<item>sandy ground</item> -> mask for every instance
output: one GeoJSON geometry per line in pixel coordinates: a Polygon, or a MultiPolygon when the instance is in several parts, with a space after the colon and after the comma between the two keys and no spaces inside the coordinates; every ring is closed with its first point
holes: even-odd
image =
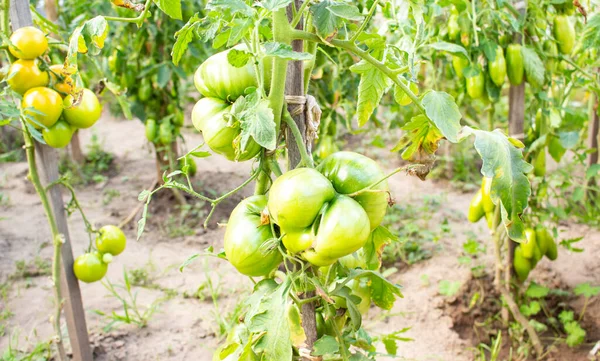
{"type": "MultiPolygon", "coordinates": [[[[81,285],[88,325],[97,360],[124,360],[139,361],[162,360],[186,360],[209,361],[220,339],[216,318],[230,313],[237,301],[250,292],[251,282],[237,273],[227,262],[213,258],[202,258],[180,273],[177,267],[188,257],[212,245],[216,249],[221,249],[224,231],[216,222],[224,221],[235,202],[224,205],[212,221],[208,231],[198,228],[194,235],[169,239],[153,220],[164,220],[170,210],[154,209],[165,213],[151,216],[147,231],[139,242],[135,241],[135,222],[131,222],[125,230],[129,241],[127,250],[111,264],[107,277],[112,283],[123,283],[123,268],[148,270],[152,283],[152,287],[133,287],[142,309],[159,300],[159,309],[150,319],[147,327],[140,329],[133,325],[122,325],[107,333],[101,329],[107,323],[93,311],[122,312],[121,304],[99,283],[81,285]],[[218,294],[217,306],[213,303],[206,285],[209,277],[218,294]],[[204,299],[184,296],[193,293],[203,286],[204,299]]],[[[462,339],[453,328],[454,320],[443,310],[448,300],[437,292],[440,280],[464,282],[470,278],[470,268],[458,263],[463,241],[473,235],[483,242],[488,234],[482,222],[474,225],[467,222],[465,213],[472,195],[457,193],[442,183],[420,180],[399,174],[390,180],[391,192],[396,201],[417,206],[427,197],[436,197],[441,200],[441,205],[427,225],[433,232],[440,229],[442,220],[447,219],[450,232],[433,246],[433,257],[397,272],[391,278],[403,287],[404,296],[389,313],[372,308],[365,324],[374,334],[382,334],[408,327],[412,328],[404,335],[415,341],[399,344],[399,355],[406,360],[434,360],[465,361],[474,359],[471,341],[462,339]]],[[[25,178],[27,167],[25,163],[0,164],[0,192],[9,196],[8,204],[0,204],[0,282],[9,282],[8,295],[0,308],[8,309],[13,315],[3,321],[8,326],[0,340],[0,350],[7,348],[10,335],[19,340],[19,348],[26,348],[51,336],[52,293],[48,276],[9,280],[9,276],[15,273],[17,260],[50,259],[51,249],[47,246],[49,231],[39,199],[25,178]]],[[[95,225],[116,224],[138,205],[137,197],[140,191],[151,184],[155,173],[154,162],[143,132],[143,126],[138,121],[120,121],[106,117],[96,126],[81,133],[82,143],[87,144],[92,134],[96,134],[106,150],[116,155],[117,174],[103,184],[78,189],[79,198],[89,217],[95,225]],[[103,198],[108,189],[121,195],[104,205],[103,198]]],[[[561,248],[559,260],[552,264],[553,275],[571,288],[582,282],[600,283],[600,232],[578,225],[563,228],[566,237],[585,236],[580,246],[587,250],[582,254],[570,254],[561,248]]],[[[209,191],[221,193],[242,182],[249,172],[251,164],[232,164],[219,156],[197,160],[199,178],[209,191]]],[[[79,215],[75,214],[69,218],[71,238],[76,256],[87,246],[87,237],[79,215]]],[[[394,169],[395,162],[386,151],[376,150],[371,156],[378,157],[385,168],[394,169]]],[[[600,302],[596,298],[588,307],[588,315],[597,325],[600,319],[600,302]]],[[[543,260],[533,274],[533,278],[544,276],[550,268],[550,262],[543,260]]],[[[582,360],[591,347],[587,344],[567,360],[582,360]]],[[[191,132],[185,136],[189,148],[201,142],[201,137],[191,132]]],[[[481,262],[492,264],[490,244],[481,262]]],[[[250,185],[241,195],[250,195],[252,190],[250,185]]],[[[582,300],[575,300],[575,307],[582,307],[582,300]]]]}

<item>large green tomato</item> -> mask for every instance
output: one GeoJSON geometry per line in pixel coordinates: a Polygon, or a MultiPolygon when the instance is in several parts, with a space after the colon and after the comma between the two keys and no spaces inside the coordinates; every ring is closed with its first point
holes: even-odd
{"type": "MultiPolygon", "coordinates": [[[[335,153],[323,160],[317,169],[331,182],[335,190],[341,194],[350,194],[365,188],[386,176],[375,161],[363,155],[353,152],[344,151],[335,153]]],[[[367,192],[353,197],[364,209],[369,217],[371,230],[375,229],[382,221],[386,213],[388,205],[388,197],[389,187],[386,179],[372,189],[378,192],[367,192]]]]}
{"type": "Polygon", "coordinates": [[[77,257],[74,263],[73,268],[74,273],[77,278],[83,282],[90,283],[98,281],[104,277],[107,273],[108,265],[103,262],[101,254],[97,252],[92,253],[86,253],[77,257]]]}
{"type": "Polygon", "coordinates": [[[9,69],[7,79],[7,83],[12,90],[22,95],[28,90],[37,87],[44,87],[48,85],[49,81],[49,76],[47,72],[40,70],[39,65],[37,60],[24,60],[20,59],[12,63],[9,69]]]}
{"type": "Polygon", "coordinates": [[[65,120],[59,119],[55,124],[48,128],[42,130],[42,135],[44,140],[48,146],[55,148],[62,148],[66,146],[70,143],[74,130],[65,120]]]}
{"type": "Polygon", "coordinates": [[[35,128],[41,129],[40,124],[48,128],[53,126],[57,122],[63,111],[63,100],[59,93],[52,89],[44,87],[37,87],[29,90],[24,94],[21,105],[24,110],[24,113],[27,117],[27,121],[31,123],[35,128]]]}
{"type": "Polygon", "coordinates": [[[513,266],[518,279],[522,282],[526,280],[532,268],[531,262],[528,258],[524,257],[522,251],[521,246],[516,246],[515,250],[513,262],[513,266]]]}
{"type": "Polygon", "coordinates": [[[267,250],[263,249],[263,244],[268,240],[274,238],[268,219],[263,212],[267,205],[267,198],[263,195],[258,195],[247,198],[238,204],[232,212],[228,221],[224,239],[224,247],[227,258],[232,265],[242,274],[255,277],[268,275],[273,270],[282,262],[282,257],[277,249],[267,250]]]}
{"type": "Polygon", "coordinates": [[[114,256],[121,254],[126,248],[126,236],[119,227],[112,225],[107,225],[102,227],[99,231],[99,235],[96,239],[96,246],[99,251],[103,253],[109,253],[114,256]]]}
{"type": "Polygon", "coordinates": [[[507,72],[509,80],[512,85],[519,85],[522,83],[524,75],[524,63],[520,44],[510,44],[507,49],[507,54],[506,58],[507,64],[507,72]]]}
{"type": "Polygon", "coordinates": [[[576,36],[575,29],[573,25],[569,20],[568,16],[564,15],[556,15],[554,18],[554,27],[553,25],[554,36],[557,40],[559,49],[562,54],[568,55],[572,53],[576,40],[576,36]]]}
{"type": "Polygon", "coordinates": [[[352,253],[364,246],[368,239],[370,232],[370,224],[368,216],[364,209],[355,201],[351,198],[343,195],[338,195],[330,202],[322,216],[318,221],[318,229],[315,240],[311,248],[302,254],[309,262],[319,267],[329,265],[335,262],[337,259],[352,253]]]}
{"type": "Polygon", "coordinates": [[[32,60],[44,54],[48,48],[48,43],[47,39],[42,31],[32,26],[27,26],[16,30],[11,36],[10,39],[11,45],[9,46],[9,50],[12,55],[20,59],[32,60]]]}
{"type": "Polygon", "coordinates": [[[227,121],[223,116],[230,111],[232,107],[222,100],[215,98],[203,98],[197,102],[192,111],[192,121],[195,128],[203,134],[204,141],[214,152],[225,156],[229,160],[245,161],[253,158],[260,152],[261,148],[253,139],[249,139],[246,149],[238,155],[240,129],[239,122],[230,127],[227,121]]]}
{"type": "Polygon", "coordinates": [[[482,97],[484,93],[485,87],[485,78],[482,71],[480,69],[477,74],[466,78],[466,87],[468,95],[473,99],[477,99],[482,97]]]}
{"type": "Polygon", "coordinates": [[[239,68],[235,67],[229,63],[227,56],[231,49],[215,54],[201,64],[195,73],[194,78],[194,82],[197,89],[203,96],[208,97],[218,98],[225,101],[232,102],[236,100],[239,96],[244,95],[245,90],[250,87],[257,87],[256,77],[253,65],[250,61],[244,66],[239,68]]]}
{"type": "Polygon", "coordinates": [[[464,69],[470,64],[469,60],[463,57],[459,56],[453,56],[452,58],[452,62],[453,68],[456,74],[461,79],[464,75],[464,69]]]}
{"type": "Polygon", "coordinates": [[[76,128],[89,128],[101,117],[102,107],[94,92],[88,89],[83,89],[81,98],[77,104],[64,110],[64,116],[66,121],[76,128]]]}
{"type": "Polygon", "coordinates": [[[298,253],[310,248],[316,237],[312,229],[311,228],[296,230],[298,229],[287,229],[282,239],[283,244],[285,245],[286,249],[292,253],[298,253]]]}
{"type": "Polygon", "coordinates": [[[506,63],[503,50],[501,46],[497,46],[496,53],[494,61],[488,63],[489,73],[490,77],[495,85],[501,87],[504,83],[506,75],[507,70],[506,63]]]}
{"type": "Polygon", "coordinates": [[[526,238],[526,242],[521,243],[521,245],[522,253],[523,257],[530,259],[532,258],[534,253],[534,249],[537,247],[537,243],[535,231],[531,228],[527,228],[524,232],[525,238],[526,238]]]}
{"type": "Polygon", "coordinates": [[[330,181],[315,169],[307,168],[298,168],[284,174],[276,179],[271,188],[269,194],[268,209],[270,214],[274,220],[282,229],[285,234],[287,230],[300,230],[308,227],[312,225],[324,205],[335,197],[335,191],[330,181]]]}

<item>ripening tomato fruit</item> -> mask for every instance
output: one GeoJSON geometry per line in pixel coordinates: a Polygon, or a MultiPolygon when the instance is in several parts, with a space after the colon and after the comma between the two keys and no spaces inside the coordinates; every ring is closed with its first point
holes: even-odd
{"type": "MultiPolygon", "coordinates": [[[[344,151],[335,153],[323,160],[317,169],[331,182],[336,192],[347,195],[356,192],[369,186],[384,177],[384,173],[376,162],[368,157],[357,153],[344,151]]],[[[386,179],[376,186],[372,188],[375,192],[366,192],[353,197],[353,199],[363,207],[369,217],[371,230],[375,229],[382,221],[387,211],[389,186],[386,179]]]]}
{"type": "Polygon", "coordinates": [[[241,132],[239,121],[230,126],[224,116],[232,107],[222,100],[215,98],[203,98],[197,102],[192,111],[192,122],[195,128],[202,133],[205,142],[214,152],[220,154],[233,161],[245,161],[253,158],[260,152],[261,148],[252,138],[249,139],[244,150],[240,149],[239,137],[241,132]]]}
{"type": "Polygon", "coordinates": [[[491,195],[492,178],[487,177],[483,177],[482,182],[481,188],[482,192],[482,203],[485,213],[493,213],[495,208],[495,206],[492,200],[491,195]]]}
{"type": "Polygon", "coordinates": [[[13,32],[10,38],[11,46],[9,46],[9,50],[12,55],[20,59],[32,60],[44,54],[48,48],[48,41],[44,33],[40,30],[32,26],[29,26],[20,28],[13,32]]]}
{"type": "Polygon", "coordinates": [[[75,86],[75,82],[69,74],[65,70],[64,66],[60,64],[57,64],[50,66],[50,83],[52,88],[58,92],[64,97],[74,92],[75,86]]]}
{"type": "Polygon", "coordinates": [[[335,191],[331,183],[325,176],[314,169],[308,168],[297,168],[284,174],[276,179],[271,187],[269,194],[268,209],[271,216],[275,222],[281,227],[283,231],[304,229],[312,225],[325,203],[333,199],[335,195],[335,191]]]}
{"type": "Polygon", "coordinates": [[[31,88],[48,86],[49,81],[48,72],[40,70],[38,60],[17,60],[10,66],[7,79],[7,83],[12,90],[22,95],[31,88]]]}
{"type": "Polygon", "coordinates": [[[42,136],[47,145],[54,148],[62,148],[68,145],[70,142],[74,132],[74,130],[67,122],[60,118],[55,124],[48,128],[42,130],[42,136]]]}
{"type": "Polygon", "coordinates": [[[43,128],[42,125],[48,128],[52,126],[57,122],[63,111],[63,101],[60,95],[55,91],[49,88],[43,87],[37,87],[29,90],[24,94],[21,105],[28,121],[35,127],[39,129],[43,128]]]}
{"type": "Polygon", "coordinates": [[[64,114],[65,120],[75,127],[82,129],[89,128],[97,122],[101,115],[102,107],[97,97],[94,92],[88,89],[83,89],[80,101],[77,104],[65,109],[64,114]]]}
{"type": "Polygon", "coordinates": [[[232,212],[228,221],[224,239],[224,247],[227,259],[242,274],[253,277],[266,276],[282,262],[282,256],[277,249],[265,249],[264,244],[267,241],[274,238],[267,216],[263,212],[267,205],[267,198],[263,195],[257,195],[245,199],[238,204],[232,212]]]}
{"type": "Polygon", "coordinates": [[[86,253],[77,257],[75,261],[73,266],[73,270],[75,275],[79,280],[84,282],[89,283],[95,282],[101,280],[106,274],[108,269],[108,265],[102,261],[102,255],[98,252],[91,253],[86,253]]]}
{"type": "Polygon", "coordinates": [[[523,253],[523,257],[530,259],[533,257],[534,251],[534,250],[537,246],[537,242],[535,232],[532,228],[528,228],[526,229],[525,229],[524,233],[526,240],[525,242],[521,243],[521,248],[523,253]]]}
{"type": "Polygon", "coordinates": [[[99,235],[96,239],[96,248],[102,253],[108,253],[114,256],[121,254],[126,248],[126,236],[119,227],[112,225],[107,225],[102,227],[99,231],[99,235]]]}
{"type": "Polygon", "coordinates": [[[482,189],[480,188],[475,195],[471,201],[469,206],[468,213],[468,220],[473,223],[477,222],[485,215],[485,211],[483,205],[483,198],[482,189]]]}

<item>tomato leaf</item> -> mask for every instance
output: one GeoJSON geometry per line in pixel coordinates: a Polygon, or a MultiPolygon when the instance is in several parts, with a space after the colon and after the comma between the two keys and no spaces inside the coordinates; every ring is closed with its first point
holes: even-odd
{"type": "Polygon", "coordinates": [[[357,6],[344,3],[334,3],[328,7],[329,11],[340,18],[345,19],[352,21],[361,21],[364,17],[360,12],[357,6]]]}
{"type": "Polygon", "coordinates": [[[295,304],[289,304],[288,307],[288,317],[290,329],[291,338],[293,346],[297,347],[301,347],[305,343],[306,339],[306,335],[302,326],[302,320],[301,315],[298,308],[295,304]]]}
{"type": "Polygon", "coordinates": [[[115,97],[121,108],[126,119],[132,119],[132,114],[131,110],[130,103],[127,98],[126,93],[120,86],[107,80],[108,79],[102,79],[101,81],[105,86],[115,97]]]}
{"type": "Polygon", "coordinates": [[[475,147],[483,161],[481,172],[485,177],[493,178],[491,194],[494,205],[502,204],[501,210],[503,223],[507,230],[510,238],[516,241],[523,241],[524,224],[520,218],[528,204],[528,198],[531,193],[531,187],[526,174],[532,171],[533,167],[524,160],[522,152],[513,145],[505,134],[499,130],[491,131],[478,130],[464,126],[460,140],[471,135],[475,135],[475,147]]]}
{"type": "Polygon", "coordinates": [[[172,60],[175,65],[178,65],[181,59],[185,53],[188,48],[190,42],[194,39],[195,35],[195,29],[198,27],[200,19],[197,13],[192,16],[184,26],[178,31],[175,34],[176,41],[171,52],[172,60]]]}
{"type": "Polygon", "coordinates": [[[272,150],[276,148],[276,127],[272,110],[269,106],[269,102],[264,99],[259,99],[257,92],[253,92],[245,97],[243,96],[239,97],[233,105],[230,115],[237,119],[240,123],[241,130],[241,138],[239,150],[244,152],[251,136],[256,143],[267,149],[272,150]]]}
{"type": "Polygon", "coordinates": [[[154,2],[157,6],[161,10],[170,17],[177,20],[181,20],[182,18],[181,0],[154,0],[154,2]]]}
{"type": "Polygon", "coordinates": [[[329,355],[333,356],[339,352],[339,345],[335,337],[329,335],[325,335],[317,340],[314,344],[312,355],[317,356],[322,356],[329,355]]]}
{"type": "Polygon", "coordinates": [[[458,142],[458,134],[460,130],[460,120],[462,117],[453,97],[445,92],[438,92],[433,90],[426,93],[421,102],[425,108],[426,113],[430,120],[434,122],[439,131],[443,134],[446,139],[453,143],[458,142]]]}
{"type": "MultiPolygon", "coordinates": [[[[392,150],[392,152],[402,151],[401,155],[403,159],[416,163],[424,164],[431,168],[435,158],[434,154],[437,150],[440,140],[444,138],[442,134],[436,126],[424,115],[417,115],[401,128],[404,132],[403,136],[392,150]]],[[[425,173],[421,178],[427,175],[425,173]]]]}
{"type": "Polygon", "coordinates": [[[351,71],[361,75],[358,91],[358,104],[356,113],[359,127],[365,126],[372,114],[379,104],[383,95],[391,85],[391,80],[382,72],[369,63],[363,60],[349,67],[351,71]]]}
{"type": "Polygon", "coordinates": [[[597,14],[590,18],[584,29],[583,34],[583,38],[582,42],[583,44],[583,48],[600,48],[600,14],[597,14]]]}
{"type": "Polygon", "coordinates": [[[265,52],[265,56],[272,56],[277,57],[288,60],[311,60],[313,56],[309,53],[303,52],[295,52],[290,45],[280,43],[276,42],[268,42],[264,44],[265,52]]]}
{"type": "Polygon", "coordinates": [[[215,10],[218,12],[228,11],[233,15],[240,14],[247,17],[251,17],[255,14],[255,9],[254,9],[241,0],[212,0],[207,4],[206,8],[209,10],[215,10]]]}
{"type": "Polygon", "coordinates": [[[324,0],[324,1],[311,5],[310,9],[313,19],[313,25],[314,25],[318,35],[323,39],[327,40],[334,36],[337,32],[338,27],[342,26],[342,19],[329,9],[330,6],[340,4],[337,2],[329,0],[324,0]]]}
{"type": "Polygon", "coordinates": [[[544,83],[545,68],[543,63],[537,53],[531,48],[527,46],[523,46],[521,49],[521,53],[523,57],[523,62],[528,81],[539,86],[544,83]]]}
{"type": "Polygon", "coordinates": [[[395,301],[396,297],[402,298],[403,296],[400,290],[400,286],[396,284],[393,284],[378,272],[375,271],[356,269],[350,271],[348,278],[356,279],[362,277],[367,277],[369,282],[372,301],[379,307],[388,310],[392,308],[395,301]]]}
{"type": "Polygon", "coordinates": [[[76,28],[73,32],[70,38],[66,60],[66,67],[77,67],[77,53],[88,53],[93,56],[99,54],[101,49],[104,47],[104,42],[108,34],[109,28],[107,21],[101,15],[87,21],[82,25],[76,28]]]}
{"type": "Polygon", "coordinates": [[[263,358],[269,360],[292,361],[292,345],[289,322],[287,315],[288,296],[291,286],[291,280],[287,277],[284,282],[279,285],[275,291],[261,300],[259,312],[251,318],[248,327],[251,332],[256,333],[265,332],[264,336],[256,343],[254,347],[255,351],[263,354],[263,358]]]}
{"type": "Polygon", "coordinates": [[[362,250],[368,269],[373,270],[378,270],[381,266],[381,258],[385,245],[399,240],[397,236],[392,233],[386,228],[382,226],[379,226],[372,231],[371,235],[362,250]]]}
{"type": "Polygon", "coordinates": [[[429,43],[429,47],[433,48],[433,49],[441,51],[445,51],[454,55],[461,55],[465,58],[469,58],[468,54],[464,47],[452,43],[441,41],[443,42],[438,42],[430,44],[429,43]]]}
{"type": "Polygon", "coordinates": [[[274,11],[282,8],[285,7],[290,4],[294,0],[264,0],[259,3],[259,5],[266,9],[270,11],[274,11]]]}

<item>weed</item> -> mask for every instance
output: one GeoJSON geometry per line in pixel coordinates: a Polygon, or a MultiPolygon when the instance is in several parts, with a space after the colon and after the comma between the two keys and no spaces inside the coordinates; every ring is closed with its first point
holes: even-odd
{"type": "Polygon", "coordinates": [[[197,229],[207,214],[207,210],[202,207],[204,206],[203,202],[195,202],[195,203],[178,206],[179,213],[175,216],[169,215],[165,223],[163,231],[168,237],[181,237],[194,235],[197,229]]]}
{"type": "Polygon", "coordinates": [[[103,205],[107,205],[111,203],[114,198],[120,197],[120,191],[115,189],[105,189],[103,193],[103,205]]]}
{"type": "Polygon", "coordinates": [[[0,360],[5,361],[48,361],[53,360],[52,354],[51,341],[38,343],[29,351],[24,351],[18,347],[18,343],[14,342],[14,335],[10,335],[7,349],[5,349],[0,357],[0,360]]]}
{"type": "Polygon", "coordinates": [[[106,174],[110,171],[114,160],[114,155],[104,151],[96,135],[91,136],[91,142],[88,147],[88,151],[85,157],[83,164],[77,164],[72,162],[69,157],[64,157],[61,161],[59,167],[60,173],[69,178],[71,184],[76,185],[82,184],[99,183],[104,182],[107,178],[106,174]]]}
{"type": "Polygon", "coordinates": [[[21,260],[15,262],[16,270],[10,277],[12,279],[23,279],[32,277],[47,276],[51,274],[51,264],[49,260],[42,258],[38,255],[32,260],[27,261],[21,260]]]}

